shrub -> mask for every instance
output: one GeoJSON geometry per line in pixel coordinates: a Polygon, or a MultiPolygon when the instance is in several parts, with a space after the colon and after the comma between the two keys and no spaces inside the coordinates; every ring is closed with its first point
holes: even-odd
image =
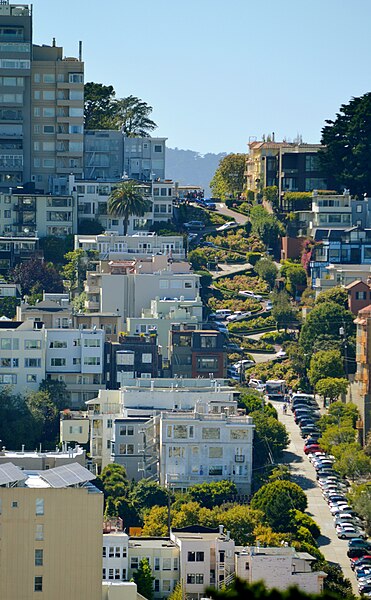
{"type": "Polygon", "coordinates": [[[259,252],[254,252],[252,251],[247,253],[246,258],[247,262],[249,262],[253,267],[261,258],[261,253],[259,252]]]}

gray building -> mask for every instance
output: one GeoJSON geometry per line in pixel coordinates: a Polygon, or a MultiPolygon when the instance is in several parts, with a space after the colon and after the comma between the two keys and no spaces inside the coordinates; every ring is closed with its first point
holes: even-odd
{"type": "Polygon", "coordinates": [[[24,184],[32,185],[29,189],[37,189],[46,193],[52,190],[52,181],[57,177],[65,178],[72,173],[81,179],[83,175],[83,114],[84,92],[84,67],[81,57],[81,44],[78,58],[63,57],[63,47],[57,47],[54,39],[51,46],[44,45],[40,46],[32,45],[32,6],[9,4],[9,0],[1,0],[0,7],[0,192],[24,184]]]}
{"type": "Polygon", "coordinates": [[[89,180],[114,180],[124,177],[141,181],[153,181],[165,179],[165,154],[166,138],[129,138],[124,136],[120,130],[87,130],[84,135],[84,160],[85,178],[89,180]]]}
{"type": "Polygon", "coordinates": [[[25,5],[10,5],[7,0],[0,3],[0,167],[0,189],[4,190],[30,180],[31,168],[31,123],[30,119],[31,111],[31,68],[32,46],[32,17],[31,8],[25,5]]]}

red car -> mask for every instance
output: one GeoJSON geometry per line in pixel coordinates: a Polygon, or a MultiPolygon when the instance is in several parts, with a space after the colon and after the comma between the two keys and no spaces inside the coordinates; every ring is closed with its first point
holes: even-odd
{"type": "Polygon", "coordinates": [[[304,453],[307,454],[317,451],[322,451],[321,447],[317,444],[311,444],[313,445],[304,446],[304,453]]]}

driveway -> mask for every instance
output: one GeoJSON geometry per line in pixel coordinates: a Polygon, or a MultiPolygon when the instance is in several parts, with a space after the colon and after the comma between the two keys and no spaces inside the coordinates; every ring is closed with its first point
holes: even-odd
{"type": "Polygon", "coordinates": [[[343,571],[345,577],[351,581],[354,593],[359,596],[355,577],[350,567],[349,559],[346,555],[348,547],[347,541],[338,539],[335,530],[332,517],[327,504],[316,481],[315,470],[304,453],[303,448],[304,444],[300,434],[300,429],[295,423],[290,408],[285,416],[282,411],[282,403],[274,403],[279,415],[279,419],[286,427],[290,436],[290,444],[288,449],[284,453],[284,457],[283,462],[290,465],[290,471],[292,476],[292,480],[299,485],[305,491],[308,501],[308,512],[314,519],[319,526],[322,534],[317,541],[320,549],[328,561],[339,563],[343,571]]]}

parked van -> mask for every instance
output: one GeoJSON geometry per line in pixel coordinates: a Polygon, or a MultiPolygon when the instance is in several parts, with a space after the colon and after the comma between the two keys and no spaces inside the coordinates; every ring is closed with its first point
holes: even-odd
{"type": "Polygon", "coordinates": [[[225,319],[232,314],[232,310],[226,309],[220,309],[215,311],[215,315],[217,315],[217,318],[225,319]]]}

